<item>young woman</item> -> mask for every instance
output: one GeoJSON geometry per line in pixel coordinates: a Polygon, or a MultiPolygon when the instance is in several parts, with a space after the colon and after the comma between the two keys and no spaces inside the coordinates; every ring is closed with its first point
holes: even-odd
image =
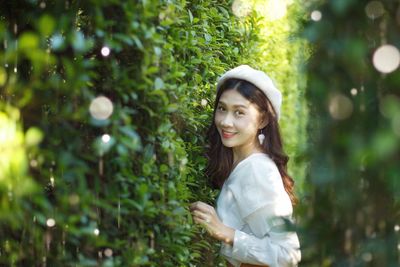
{"type": "Polygon", "coordinates": [[[210,235],[221,242],[221,252],[228,262],[228,266],[267,266],[271,267],[296,266],[301,258],[299,241],[296,233],[286,228],[292,217],[293,205],[296,201],[294,193],[294,183],[286,170],[288,158],[283,152],[278,123],[282,98],[280,93],[271,80],[264,72],[256,70],[246,65],[242,65],[225,73],[218,81],[213,121],[208,132],[209,147],[207,172],[213,183],[221,189],[217,202],[216,210],[212,206],[200,201],[191,204],[190,208],[194,221],[204,226],[210,235]]]}

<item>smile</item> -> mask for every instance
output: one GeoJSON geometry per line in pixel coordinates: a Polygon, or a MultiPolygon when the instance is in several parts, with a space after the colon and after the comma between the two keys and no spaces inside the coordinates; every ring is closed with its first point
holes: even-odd
{"type": "Polygon", "coordinates": [[[222,137],[226,139],[233,137],[236,133],[229,132],[222,130],[221,133],[222,133],[222,137]]]}

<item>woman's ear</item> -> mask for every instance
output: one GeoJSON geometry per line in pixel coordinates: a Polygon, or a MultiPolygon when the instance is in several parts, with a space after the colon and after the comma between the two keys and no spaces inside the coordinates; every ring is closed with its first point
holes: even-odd
{"type": "Polygon", "coordinates": [[[267,126],[269,122],[267,114],[265,114],[264,111],[261,115],[261,119],[259,129],[262,129],[267,126]]]}

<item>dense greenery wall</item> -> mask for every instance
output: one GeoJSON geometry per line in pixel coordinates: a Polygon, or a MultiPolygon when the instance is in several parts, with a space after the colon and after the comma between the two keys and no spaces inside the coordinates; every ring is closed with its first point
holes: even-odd
{"type": "Polygon", "coordinates": [[[303,266],[400,266],[400,184],[399,180],[400,170],[399,160],[400,150],[400,76],[398,67],[400,62],[399,1],[352,1],[320,1],[309,7],[309,18],[303,33],[310,42],[314,52],[308,64],[308,80],[307,95],[310,105],[310,148],[309,152],[310,166],[306,182],[304,203],[305,210],[303,220],[305,230],[302,236],[303,244],[303,266]]]}
{"type": "Polygon", "coordinates": [[[190,201],[201,200],[212,203],[217,192],[209,188],[204,176],[204,134],[209,122],[212,109],[216,78],[229,68],[245,62],[269,72],[284,93],[285,101],[282,122],[288,153],[293,158],[292,173],[297,180],[302,181],[304,166],[300,158],[305,137],[306,110],[303,97],[304,79],[297,71],[297,64],[302,56],[300,42],[293,37],[300,8],[298,3],[286,4],[287,12],[280,17],[270,17],[274,12],[257,1],[251,2],[248,14],[234,8],[231,1],[116,1],[112,0],[68,1],[52,1],[21,0],[2,2],[0,12],[0,91],[0,265],[21,266],[162,266],[215,266],[221,261],[216,255],[216,245],[193,226],[186,208],[190,201]]]}

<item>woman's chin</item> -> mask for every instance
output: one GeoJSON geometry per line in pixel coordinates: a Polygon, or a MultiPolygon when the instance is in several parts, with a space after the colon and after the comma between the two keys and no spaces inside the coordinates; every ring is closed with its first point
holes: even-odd
{"type": "Polygon", "coordinates": [[[222,140],[222,144],[226,147],[227,147],[231,148],[235,146],[234,142],[229,141],[222,139],[221,142],[222,140]]]}

